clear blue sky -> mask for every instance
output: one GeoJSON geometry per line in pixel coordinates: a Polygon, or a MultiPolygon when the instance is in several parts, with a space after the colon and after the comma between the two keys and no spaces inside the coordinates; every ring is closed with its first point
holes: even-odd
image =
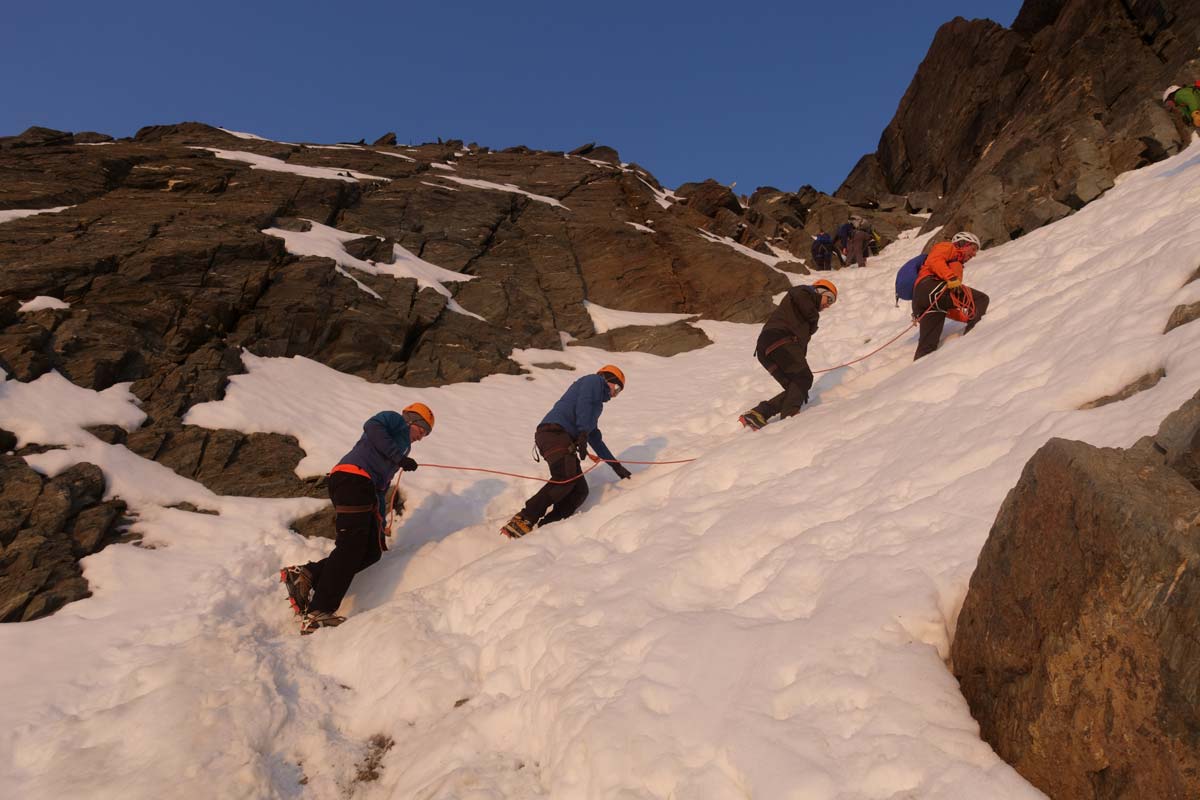
{"type": "Polygon", "coordinates": [[[910,4],[873,0],[853,2],[728,2],[656,0],[597,2],[314,2],[144,1],[81,2],[7,2],[0,25],[0,75],[4,75],[0,135],[16,134],[30,125],[128,136],[144,125],[197,120],[287,141],[351,141],[395,131],[403,143],[458,138],[497,148],[521,144],[540,149],[569,150],[590,140],[616,147],[625,161],[637,161],[670,187],[711,176],[746,193],[763,184],[793,190],[806,182],[832,192],[863,153],[873,151],[939,25],[955,16],[990,18],[1009,26],[1021,0],[917,0],[910,4]]]}

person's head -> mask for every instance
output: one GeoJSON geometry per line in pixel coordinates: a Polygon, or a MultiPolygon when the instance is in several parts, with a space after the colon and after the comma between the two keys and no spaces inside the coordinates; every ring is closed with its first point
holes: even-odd
{"type": "Polygon", "coordinates": [[[1176,85],[1172,85],[1165,90],[1163,94],[1162,99],[1167,108],[1174,111],[1175,105],[1173,97],[1175,93],[1183,87],[1176,85]]]}
{"type": "Polygon", "coordinates": [[[415,443],[431,433],[434,426],[434,415],[428,406],[422,403],[413,403],[403,409],[402,416],[409,425],[410,440],[415,443]]]}
{"type": "Polygon", "coordinates": [[[826,309],[836,302],[838,294],[836,286],[829,280],[822,279],[815,282],[812,286],[818,293],[820,297],[820,307],[822,310],[826,309]]]}
{"type": "Polygon", "coordinates": [[[980,238],[976,235],[967,231],[961,231],[952,236],[951,243],[956,247],[961,262],[965,263],[978,254],[981,247],[980,238]]]}
{"type": "Polygon", "coordinates": [[[615,398],[622,391],[625,384],[625,378],[624,374],[619,368],[614,365],[605,365],[599,369],[597,374],[601,375],[609,386],[611,397],[615,398]]]}

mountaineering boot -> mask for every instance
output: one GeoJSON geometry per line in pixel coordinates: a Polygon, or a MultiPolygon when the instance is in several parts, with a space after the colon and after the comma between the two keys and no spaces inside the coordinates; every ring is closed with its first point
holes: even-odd
{"type": "Polygon", "coordinates": [[[309,635],[321,628],[326,627],[336,627],[345,621],[344,617],[338,616],[327,612],[315,611],[310,611],[302,616],[300,631],[300,635],[309,635]]]}
{"type": "Polygon", "coordinates": [[[501,534],[513,539],[520,538],[532,531],[533,525],[518,512],[501,530],[501,534]]]}
{"type": "Polygon", "coordinates": [[[766,425],[768,421],[759,411],[753,409],[739,416],[739,421],[742,425],[755,431],[759,430],[766,425]]]}
{"type": "Polygon", "coordinates": [[[284,584],[288,594],[290,603],[295,613],[301,616],[307,613],[313,588],[312,575],[304,566],[289,566],[280,570],[280,581],[284,584]]]}

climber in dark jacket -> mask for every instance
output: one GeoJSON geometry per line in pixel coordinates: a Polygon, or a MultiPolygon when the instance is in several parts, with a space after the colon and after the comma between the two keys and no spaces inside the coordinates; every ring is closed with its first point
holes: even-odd
{"type": "Polygon", "coordinates": [[[345,620],[335,614],[356,573],[377,562],[385,549],[383,524],[391,501],[388,495],[390,485],[398,470],[413,471],[419,466],[408,455],[412,443],[431,433],[434,423],[432,411],[423,403],[413,403],[400,412],[383,411],[366,420],[359,440],[331,471],[328,478],[328,490],[336,512],[335,523],[336,537],[333,550],[326,558],[300,566],[284,567],[280,573],[294,611],[302,616],[301,635],[307,635],[322,627],[336,626],[345,620]]]}
{"type": "Polygon", "coordinates": [[[839,226],[836,230],[832,239],[835,252],[843,264],[848,264],[849,260],[847,254],[855,226],[852,221],[847,221],[839,226]]]}
{"type": "Polygon", "coordinates": [[[615,365],[605,365],[597,373],[577,379],[555,404],[536,429],[534,440],[537,449],[549,466],[551,478],[500,531],[510,538],[521,538],[535,527],[558,521],[574,514],[586,499],[589,492],[586,480],[582,477],[581,462],[587,455],[587,445],[591,445],[599,458],[607,462],[620,479],[631,478],[629,470],[617,461],[603,440],[598,423],[604,404],[623,391],[626,376],[615,365]]]}
{"type": "Polygon", "coordinates": [[[837,301],[837,289],[829,280],[818,280],[812,285],[797,286],[790,289],[764,326],[757,340],[755,354],[759,362],[783,388],[782,392],[762,402],[739,417],[739,421],[746,427],[757,430],[765,426],[770,418],[777,413],[784,419],[796,414],[807,400],[815,376],[807,364],[807,348],[810,338],[817,331],[820,312],[837,301]]]}
{"type": "Polygon", "coordinates": [[[811,249],[811,254],[814,262],[814,266],[816,270],[826,271],[831,269],[832,257],[834,245],[832,239],[826,231],[822,230],[814,239],[811,249]]]}

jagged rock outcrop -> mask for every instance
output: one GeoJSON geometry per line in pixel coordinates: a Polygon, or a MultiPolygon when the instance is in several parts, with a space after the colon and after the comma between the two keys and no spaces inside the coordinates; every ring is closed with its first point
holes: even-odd
{"type": "Polygon", "coordinates": [[[21,457],[0,454],[0,622],[26,621],[49,615],[67,603],[91,595],[78,563],[80,558],[99,551],[118,536],[125,504],[118,499],[102,501],[106,483],[99,467],[85,463],[77,464],[49,481],[27,465],[21,457]]]}
{"type": "Polygon", "coordinates": [[[569,342],[573,345],[595,347],[615,352],[639,351],[666,357],[702,348],[713,343],[703,331],[683,320],[667,325],[645,326],[626,326],[610,330],[586,339],[569,342]]]}
{"type": "Polygon", "coordinates": [[[1200,485],[1200,399],[1199,395],[1165,420],[1158,433],[1125,450],[1096,448],[1080,442],[1052,439],[1032,457],[1004,503],[981,554],[958,623],[952,650],[953,667],[985,740],[1031,782],[1053,798],[1188,798],[1200,796],[1200,485]]]}
{"type": "Polygon", "coordinates": [[[1195,0],[1027,0],[1010,30],[988,20],[955,19],[941,27],[874,153],[862,158],[835,195],[855,204],[875,204],[885,195],[931,194],[942,197],[928,226],[970,227],[988,244],[1005,241],[1072,213],[1110,188],[1116,175],[1177,153],[1189,135],[1160,105],[1161,90],[1171,83],[1190,83],[1200,77],[1200,3],[1195,0]]]}

